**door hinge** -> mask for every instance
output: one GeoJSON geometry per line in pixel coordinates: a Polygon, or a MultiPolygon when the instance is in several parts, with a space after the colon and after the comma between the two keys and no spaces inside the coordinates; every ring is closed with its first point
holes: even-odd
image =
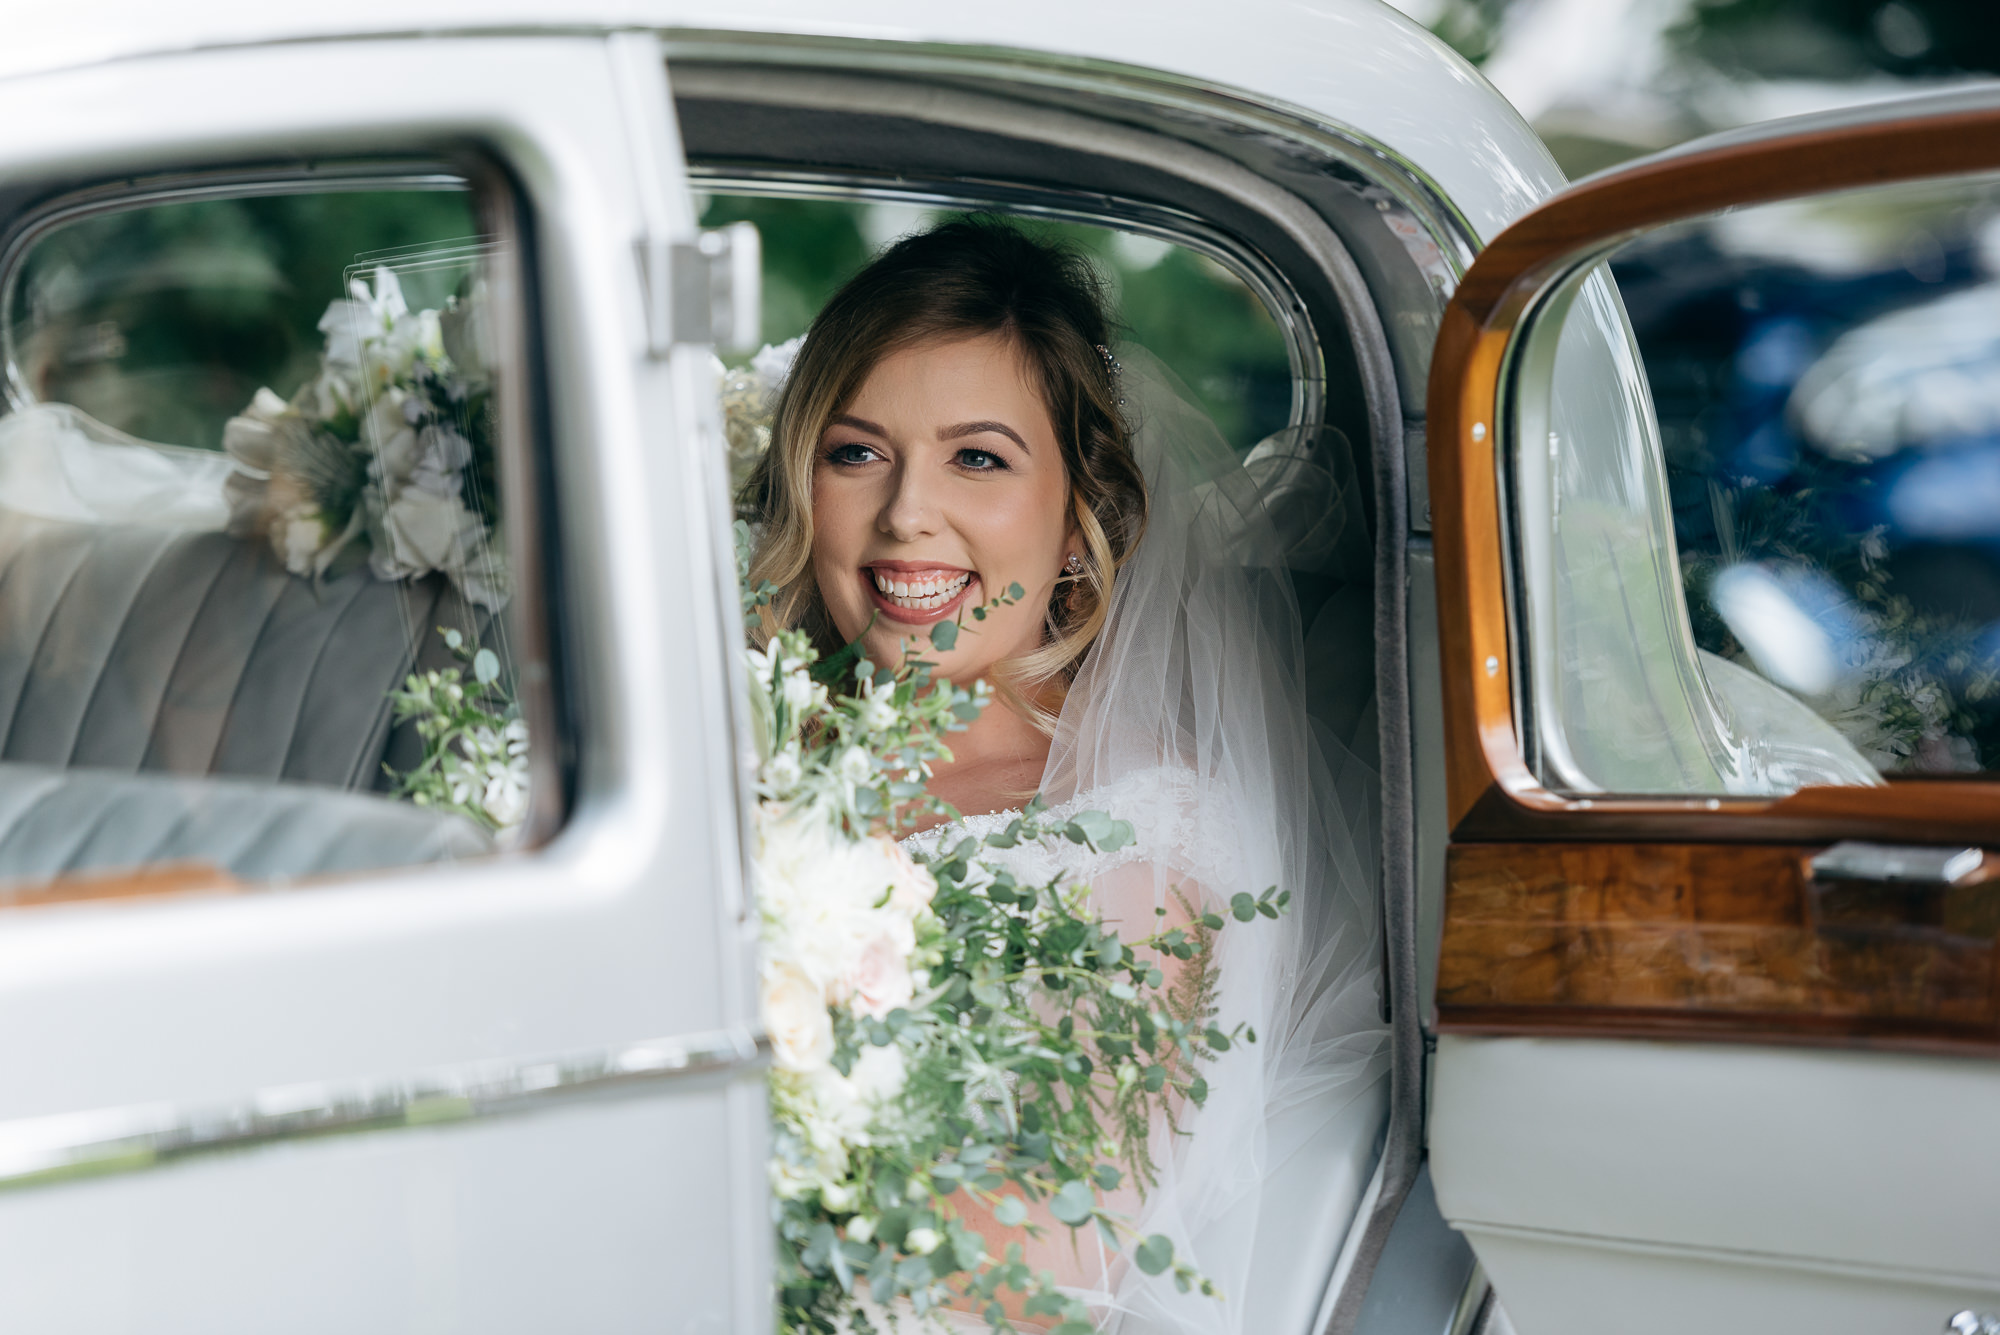
{"type": "Polygon", "coordinates": [[[754,224],[746,221],[701,231],[693,243],[674,243],[649,238],[641,241],[637,251],[647,315],[650,355],[663,358],[677,345],[714,345],[723,349],[746,350],[757,345],[761,322],[761,238],[754,224]]]}

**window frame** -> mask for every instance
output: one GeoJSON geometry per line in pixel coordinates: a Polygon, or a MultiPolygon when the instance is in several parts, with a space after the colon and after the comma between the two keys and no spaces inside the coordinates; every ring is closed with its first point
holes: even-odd
{"type": "MultiPolygon", "coordinates": [[[[20,211],[0,235],[0,395],[9,414],[38,403],[20,373],[9,312],[26,258],[41,239],[74,222],[138,209],[201,201],[360,192],[461,192],[468,195],[482,237],[491,241],[492,327],[504,372],[498,379],[496,453],[513,592],[504,611],[518,648],[516,698],[534,743],[529,752],[529,809],[515,833],[493,856],[514,857],[544,848],[563,830],[574,803],[580,732],[566,682],[576,680],[566,658],[574,639],[564,632],[561,599],[558,480],[552,461],[547,368],[540,338],[540,286],[525,188],[497,152],[467,145],[449,152],[188,168],[153,176],[104,180],[63,190],[20,211]]],[[[182,878],[159,878],[140,867],[129,880],[134,894],[148,895],[205,889],[182,878]]],[[[44,904],[67,899],[65,876],[27,903],[44,904]]],[[[75,877],[79,896],[97,897],[99,876],[75,877]]],[[[308,882],[347,880],[347,873],[303,878],[308,882]]]]}
{"type": "Polygon", "coordinates": [[[1430,471],[1437,551],[1450,822],[1453,839],[1688,839],[1731,842],[1832,840],[1848,838],[1986,842],[2000,809],[2000,780],[1892,776],[1881,788],[1814,787],[1781,797],[1565,794],[1548,789],[1530,764],[1527,643],[1505,456],[1513,450],[1513,382],[1528,338],[1521,336],[1579,275],[1649,227],[1747,205],[1875,185],[1994,170],[2000,166],[2000,107],[1880,110],[1872,123],[1784,128],[1676,152],[1584,182],[1517,221],[1482,253],[1452,299],[1439,338],[1429,391],[1430,471]]]}

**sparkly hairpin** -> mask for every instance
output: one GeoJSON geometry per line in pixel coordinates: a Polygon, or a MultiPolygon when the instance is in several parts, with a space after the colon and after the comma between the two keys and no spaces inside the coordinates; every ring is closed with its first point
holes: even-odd
{"type": "MultiPolygon", "coordinates": [[[[1104,360],[1108,374],[1116,386],[1122,390],[1122,365],[1108,347],[1102,344],[1094,345],[1104,360]]],[[[1117,400],[1117,405],[1122,408],[1126,402],[1121,392],[1117,400]]]]}

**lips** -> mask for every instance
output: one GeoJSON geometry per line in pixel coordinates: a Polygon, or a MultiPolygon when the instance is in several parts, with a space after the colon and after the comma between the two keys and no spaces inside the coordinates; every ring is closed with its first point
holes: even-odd
{"type": "Polygon", "coordinates": [[[962,603],[976,581],[971,572],[947,567],[903,568],[882,565],[864,568],[862,573],[875,604],[887,618],[907,624],[923,624],[944,619],[962,603]]]}

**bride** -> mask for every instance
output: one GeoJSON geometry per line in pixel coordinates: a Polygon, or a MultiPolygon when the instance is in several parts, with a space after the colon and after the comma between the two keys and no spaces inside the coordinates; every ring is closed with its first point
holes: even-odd
{"type": "Polygon", "coordinates": [[[1241,1335],[1260,1212],[1282,1152],[1270,1129],[1282,1113],[1289,1145],[1325,1119],[1359,1115],[1386,1062],[1364,800],[1338,798],[1305,711],[1301,635],[1282,540],[1240,460],[1140,349],[1113,347],[1099,282],[1084,259],[991,220],[966,220],[902,240],[846,285],[815,319],[780,396],[771,442],[742,496],[762,530],[749,578],[776,584],[775,618],[810,631],[825,653],[859,637],[871,662],[898,662],[906,642],[948,618],[964,627],[948,652],[922,645],[942,678],[994,683],[999,701],[951,741],[952,761],[936,766],[930,788],[983,832],[1038,792],[1055,808],[1100,809],[1135,825],[1135,844],[1102,856],[1068,843],[1010,850],[1022,874],[1070,873],[1089,884],[1100,911],[1135,938],[1185,914],[1274,886],[1291,891],[1295,911],[1277,923],[1238,927],[1215,938],[1221,1025],[1248,1022],[1261,1040],[1223,1052],[1208,1073],[1211,1096],[1152,1133],[1160,1175],[1152,1191],[1116,1202],[1144,1234],[1165,1233],[1224,1299],[1179,1294],[1041,1214],[1041,1239],[970,1217],[995,1255],[1019,1240],[1031,1262],[1098,1306],[1107,1330],[1241,1335]]]}

